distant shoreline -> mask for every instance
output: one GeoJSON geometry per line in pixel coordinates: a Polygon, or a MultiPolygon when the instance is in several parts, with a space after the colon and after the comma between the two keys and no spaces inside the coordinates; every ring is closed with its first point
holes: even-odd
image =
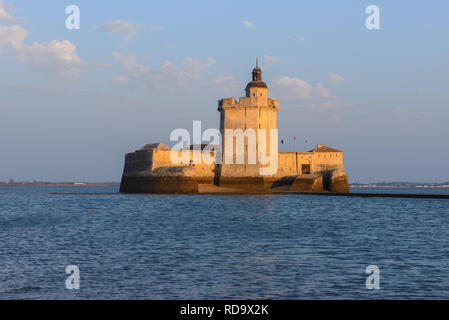
{"type": "MultiPolygon", "coordinates": [[[[120,182],[100,182],[96,183],[78,182],[0,182],[0,186],[19,187],[116,187],[120,186],[120,182]]],[[[430,189],[434,189],[449,188],[449,183],[411,183],[406,182],[402,183],[384,183],[362,184],[350,184],[349,187],[352,188],[405,188],[430,189]]]]}
{"type": "Polygon", "coordinates": [[[426,189],[434,189],[449,188],[449,184],[419,184],[415,185],[411,184],[405,185],[389,185],[368,184],[364,185],[349,185],[350,188],[396,188],[394,189],[401,188],[407,188],[426,189]]]}

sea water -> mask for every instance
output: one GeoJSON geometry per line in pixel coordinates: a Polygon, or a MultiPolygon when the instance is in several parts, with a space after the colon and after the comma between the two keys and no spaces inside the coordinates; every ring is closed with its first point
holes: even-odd
{"type": "MultiPolygon", "coordinates": [[[[0,299],[347,299],[393,299],[424,298],[449,299],[449,200],[430,199],[360,198],[302,195],[62,195],[51,192],[72,192],[115,193],[119,188],[75,187],[0,187],[0,299]],[[79,290],[68,289],[66,267],[75,265],[79,270],[79,290]],[[371,265],[378,266],[379,289],[368,289],[366,268],[371,265]]],[[[390,189],[386,190],[354,189],[353,192],[407,192],[448,193],[449,189],[427,190],[390,189]]]]}

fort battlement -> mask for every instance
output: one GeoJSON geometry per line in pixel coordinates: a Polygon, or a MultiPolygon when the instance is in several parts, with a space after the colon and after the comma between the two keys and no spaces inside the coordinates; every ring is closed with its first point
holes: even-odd
{"type": "Polygon", "coordinates": [[[255,97],[240,97],[238,101],[234,96],[229,98],[223,98],[218,101],[218,110],[222,109],[231,108],[257,108],[266,107],[274,109],[279,110],[279,104],[278,100],[269,98],[255,97]]]}

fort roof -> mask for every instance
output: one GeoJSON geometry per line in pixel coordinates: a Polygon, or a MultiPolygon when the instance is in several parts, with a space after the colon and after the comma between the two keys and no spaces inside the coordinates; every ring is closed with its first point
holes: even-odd
{"type": "Polygon", "coordinates": [[[151,144],[147,144],[138,150],[136,151],[147,151],[155,149],[160,150],[169,150],[171,149],[167,146],[161,143],[153,143],[151,144]]]}
{"type": "Polygon", "coordinates": [[[342,151],[323,145],[319,144],[318,143],[317,148],[316,148],[309,151],[307,152],[342,152],[342,151]]]}

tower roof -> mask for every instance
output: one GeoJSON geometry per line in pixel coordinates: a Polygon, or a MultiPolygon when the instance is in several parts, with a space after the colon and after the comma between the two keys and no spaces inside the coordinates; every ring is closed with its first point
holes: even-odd
{"type": "Polygon", "coordinates": [[[258,61],[256,58],[256,66],[252,71],[252,81],[248,83],[246,88],[247,90],[250,88],[254,87],[263,88],[267,88],[267,87],[266,83],[262,81],[262,71],[258,66],[258,61]]]}

